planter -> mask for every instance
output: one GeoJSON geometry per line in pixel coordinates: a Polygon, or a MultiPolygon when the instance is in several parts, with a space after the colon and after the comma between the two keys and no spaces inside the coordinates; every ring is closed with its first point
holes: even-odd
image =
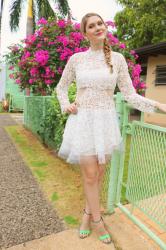
{"type": "Polygon", "coordinates": [[[4,111],[9,111],[9,101],[5,99],[2,101],[2,107],[4,111]]]}

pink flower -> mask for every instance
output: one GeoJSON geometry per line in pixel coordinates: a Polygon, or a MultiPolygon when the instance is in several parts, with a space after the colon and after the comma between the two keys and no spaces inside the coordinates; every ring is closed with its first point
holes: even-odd
{"type": "Polygon", "coordinates": [[[137,54],[136,53],[134,50],[130,50],[130,54],[133,55],[137,54]]]}
{"type": "Polygon", "coordinates": [[[76,47],[74,50],[75,53],[82,52],[82,51],[86,51],[88,49],[86,48],[82,48],[76,47]]]}
{"type": "Polygon", "coordinates": [[[134,50],[130,50],[130,54],[134,56],[135,60],[136,59],[139,57],[134,50]]]}
{"type": "Polygon", "coordinates": [[[35,60],[40,64],[43,66],[47,63],[49,58],[49,54],[47,50],[39,50],[35,52],[35,60]]]}
{"type": "Polygon", "coordinates": [[[35,31],[35,34],[40,37],[43,35],[43,27],[39,28],[39,29],[35,31]]]}
{"type": "Polygon", "coordinates": [[[45,84],[49,85],[53,83],[53,80],[47,79],[45,79],[45,84]]]}
{"type": "Polygon", "coordinates": [[[134,59],[138,59],[138,57],[139,57],[136,53],[134,57],[136,58],[134,59]]]}
{"type": "Polygon", "coordinates": [[[38,43],[37,45],[37,49],[38,48],[42,47],[42,44],[38,43]]]}
{"type": "Polygon", "coordinates": [[[113,27],[111,28],[115,28],[116,27],[115,22],[110,21],[106,21],[106,23],[107,25],[113,27]]]}
{"type": "Polygon", "coordinates": [[[15,45],[11,48],[12,50],[12,52],[17,52],[19,49],[20,48],[16,45],[15,45]]]}
{"type": "Polygon", "coordinates": [[[33,84],[34,81],[35,80],[30,78],[29,80],[29,84],[33,84]]]}
{"type": "Polygon", "coordinates": [[[46,79],[50,78],[54,78],[55,77],[55,73],[51,70],[49,66],[45,67],[45,75],[43,72],[41,75],[42,78],[48,78],[46,79]]]}
{"type": "Polygon", "coordinates": [[[19,84],[21,83],[21,81],[18,77],[18,79],[16,79],[16,83],[19,84]]]}
{"type": "Polygon", "coordinates": [[[54,76],[54,72],[52,72],[49,66],[47,67],[45,67],[45,77],[50,77],[54,76]]]}
{"type": "Polygon", "coordinates": [[[86,51],[90,48],[86,47],[83,47],[82,46],[81,51],[86,51]]]}
{"type": "Polygon", "coordinates": [[[44,68],[46,69],[45,70],[46,74],[50,74],[51,70],[49,66],[48,66],[44,68]]]}
{"type": "Polygon", "coordinates": [[[57,67],[59,68],[57,70],[59,74],[62,74],[63,71],[61,67],[57,67]]]}
{"type": "Polygon", "coordinates": [[[65,48],[69,43],[69,38],[67,36],[61,35],[62,36],[57,36],[57,41],[62,43],[65,48]]]}
{"type": "Polygon", "coordinates": [[[142,90],[143,89],[147,87],[146,86],[144,82],[141,82],[139,86],[142,90]]]}
{"type": "Polygon", "coordinates": [[[12,79],[14,79],[14,74],[9,74],[9,78],[12,79]]]}
{"type": "Polygon", "coordinates": [[[75,22],[74,27],[76,30],[80,30],[80,23],[76,23],[75,22]]]}
{"type": "Polygon", "coordinates": [[[10,66],[9,69],[10,70],[14,70],[14,66],[10,66]]]}
{"type": "Polygon", "coordinates": [[[70,34],[73,39],[77,42],[79,42],[84,39],[83,35],[79,32],[71,32],[70,34]]]}
{"type": "Polygon", "coordinates": [[[141,69],[141,65],[140,64],[136,64],[133,68],[132,72],[132,76],[135,77],[135,76],[139,76],[141,71],[143,71],[141,69]]]}
{"type": "Polygon", "coordinates": [[[34,34],[30,35],[29,34],[25,40],[25,43],[29,45],[33,44],[36,40],[36,35],[34,34]]]}
{"type": "Polygon", "coordinates": [[[126,47],[127,46],[123,43],[122,42],[119,46],[119,48],[125,49],[126,47]]]}
{"type": "Polygon", "coordinates": [[[30,74],[31,76],[35,76],[40,73],[39,72],[38,68],[34,67],[32,69],[31,67],[30,74]]]}
{"type": "Polygon", "coordinates": [[[48,42],[49,38],[48,37],[44,37],[44,42],[48,42]]]}
{"type": "Polygon", "coordinates": [[[57,25],[61,28],[65,28],[66,24],[65,20],[61,20],[63,19],[57,21],[57,25]]]}
{"type": "Polygon", "coordinates": [[[119,42],[118,38],[117,38],[110,33],[108,33],[108,37],[110,41],[110,42],[112,45],[117,44],[119,44],[119,42]]]}
{"type": "Polygon", "coordinates": [[[57,43],[54,41],[50,41],[49,43],[48,41],[48,45],[55,45],[57,43]]]}
{"type": "Polygon", "coordinates": [[[65,48],[61,54],[60,55],[60,60],[63,61],[69,58],[73,53],[73,51],[68,48],[65,48]]]}
{"type": "Polygon", "coordinates": [[[59,53],[63,51],[63,48],[59,47],[56,49],[56,53],[57,52],[59,53]]]}
{"type": "Polygon", "coordinates": [[[22,57],[21,56],[21,60],[25,60],[31,56],[30,52],[29,51],[25,51],[22,57]]]}
{"type": "Polygon", "coordinates": [[[129,68],[133,69],[132,68],[134,67],[134,62],[132,60],[128,59],[127,61],[129,68]]]}
{"type": "Polygon", "coordinates": [[[48,23],[48,21],[44,18],[42,17],[37,23],[37,25],[44,24],[44,25],[48,23]]]}

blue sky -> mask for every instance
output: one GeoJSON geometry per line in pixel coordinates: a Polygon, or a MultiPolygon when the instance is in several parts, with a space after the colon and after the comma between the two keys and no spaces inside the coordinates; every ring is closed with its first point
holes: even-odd
{"type": "MultiPolygon", "coordinates": [[[[77,20],[79,23],[81,20],[82,16],[88,12],[96,12],[101,15],[104,19],[105,20],[113,20],[114,16],[115,16],[116,12],[122,9],[120,5],[118,5],[116,0],[76,0],[68,0],[73,15],[77,20]]],[[[3,53],[7,51],[7,47],[13,43],[20,42],[18,41],[24,38],[25,38],[26,30],[27,7],[28,6],[24,5],[24,10],[22,14],[20,25],[18,32],[11,33],[10,31],[9,22],[9,7],[12,1],[13,0],[5,0],[4,8],[4,12],[2,22],[2,34],[1,49],[1,53],[3,53]]]]}

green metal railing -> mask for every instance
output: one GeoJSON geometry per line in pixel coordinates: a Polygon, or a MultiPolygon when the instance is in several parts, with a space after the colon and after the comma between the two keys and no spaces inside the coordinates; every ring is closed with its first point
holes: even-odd
{"type": "Polygon", "coordinates": [[[16,111],[23,111],[24,103],[24,95],[10,95],[9,106],[9,112],[16,111]]]}
{"type": "Polygon", "coordinates": [[[126,140],[128,135],[131,135],[131,141],[128,168],[128,175],[125,182],[124,180],[125,150],[123,153],[115,152],[112,156],[112,160],[110,166],[110,180],[108,188],[108,212],[113,213],[115,207],[118,207],[136,224],[156,242],[162,249],[166,250],[166,244],[145,225],[133,214],[135,208],[140,210],[154,222],[159,225],[162,229],[166,230],[166,128],[145,123],[142,121],[137,121],[129,122],[128,118],[132,107],[123,101],[122,95],[118,94],[117,99],[117,110],[120,114],[120,125],[125,147],[126,149],[126,140]],[[123,205],[121,201],[123,188],[125,191],[125,197],[127,202],[131,205],[131,210],[127,209],[125,205],[123,205]]]}
{"type": "Polygon", "coordinates": [[[24,125],[29,129],[35,134],[37,134],[42,120],[44,118],[51,100],[55,97],[47,96],[27,96],[25,97],[24,108],[24,125]]]}

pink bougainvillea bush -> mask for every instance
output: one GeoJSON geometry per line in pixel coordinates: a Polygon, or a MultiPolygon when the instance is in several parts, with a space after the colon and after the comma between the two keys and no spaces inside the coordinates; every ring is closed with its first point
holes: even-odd
{"type": "MultiPolygon", "coordinates": [[[[52,93],[60,78],[66,63],[71,55],[88,49],[89,45],[80,32],[80,24],[72,22],[73,21],[59,18],[55,20],[50,19],[46,20],[42,17],[38,22],[38,26],[36,32],[25,39],[19,44],[9,47],[10,51],[6,56],[7,62],[11,65],[10,68],[11,72],[10,77],[14,79],[21,89],[29,88],[34,93],[41,95],[44,93],[48,95],[52,93]]],[[[135,62],[138,56],[132,49],[131,51],[110,32],[109,31],[108,37],[112,50],[121,52],[125,57],[129,66],[129,70],[133,83],[133,85],[139,94],[144,94],[145,88],[145,84],[140,78],[141,66],[135,62]]],[[[111,21],[106,21],[107,25],[114,29],[115,24],[111,21]]]]}

